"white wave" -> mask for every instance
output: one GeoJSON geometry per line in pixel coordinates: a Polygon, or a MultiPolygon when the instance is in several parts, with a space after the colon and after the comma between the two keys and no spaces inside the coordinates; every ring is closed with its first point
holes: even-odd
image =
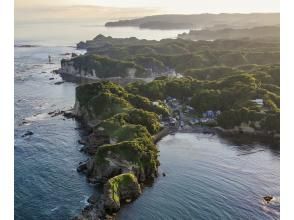
{"type": "Polygon", "coordinates": [[[83,197],[85,198],[79,202],[83,204],[85,205],[88,205],[89,204],[88,201],[89,196],[85,195],[83,197]]]}
{"type": "Polygon", "coordinates": [[[39,114],[38,114],[28,117],[24,119],[25,121],[30,122],[38,121],[48,119],[50,116],[49,117],[48,113],[41,113],[39,114]]]}
{"type": "Polygon", "coordinates": [[[53,212],[59,209],[58,205],[57,207],[56,207],[52,209],[51,208],[51,212],[53,212]]]}

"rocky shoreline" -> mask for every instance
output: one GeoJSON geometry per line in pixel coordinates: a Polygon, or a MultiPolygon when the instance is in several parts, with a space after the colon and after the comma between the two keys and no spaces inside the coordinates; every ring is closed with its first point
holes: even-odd
{"type": "Polygon", "coordinates": [[[116,92],[123,90],[123,87],[108,81],[88,84],[77,87],[75,108],[71,111],[73,116],[81,125],[81,129],[87,131],[88,134],[78,142],[82,145],[81,151],[90,156],[88,160],[80,163],[76,171],[85,174],[88,183],[103,186],[103,192],[99,199],[93,195],[88,200],[91,204],[85,207],[79,216],[74,217],[75,220],[90,219],[113,219],[116,213],[119,211],[121,204],[132,202],[140,195],[144,185],[153,181],[158,175],[158,150],[154,144],[172,131],[167,127],[161,127],[158,115],[153,111],[160,111],[164,113],[166,110],[160,107],[155,107],[148,99],[130,94],[125,91],[124,99],[116,96],[116,92]],[[154,109],[151,111],[146,111],[137,107],[139,99],[143,101],[144,107],[154,109]],[[119,112],[113,112],[114,109],[119,109],[119,112]],[[95,102],[85,101],[95,99],[95,102]],[[106,111],[110,114],[105,116],[106,111]]]}
{"type": "MultiPolygon", "coordinates": [[[[83,209],[79,215],[74,217],[73,220],[87,220],[91,219],[96,220],[101,219],[114,219],[117,211],[119,211],[120,207],[120,203],[124,204],[129,203],[133,201],[140,196],[144,187],[144,183],[139,183],[137,179],[133,174],[125,173],[118,175],[120,176],[131,175],[134,180],[129,184],[120,190],[121,199],[116,203],[112,198],[112,191],[111,186],[107,178],[97,178],[89,176],[93,167],[93,158],[96,153],[98,148],[104,144],[110,144],[108,137],[101,135],[95,135],[92,130],[92,127],[90,126],[83,120],[77,115],[73,114],[75,118],[81,125],[81,129],[89,133],[84,139],[78,141],[82,145],[80,151],[85,153],[85,154],[89,155],[89,159],[83,162],[80,162],[78,168],[77,166],[77,171],[86,175],[88,184],[98,184],[103,185],[103,194],[99,197],[93,194],[88,200],[89,204],[83,209]]],[[[175,128],[165,127],[152,137],[155,144],[156,143],[166,136],[176,131],[175,128]]],[[[110,179],[115,180],[118,176],[116,176],[110,179]]]]}
{"type": "MultiPolygon", "coordinates": [[[[93,157],[97,151],[97,147],[108,143],[106,136],[94,137],[91,132],[88,136],[86,141],[82,140],[78,142],[82,145],[85,145],[81,149],[81,151],[89,155],[91,157],[86,161],[80,162],[76,172],[80,172],[86,175],[88,184],[103,184],[103,193],[99,199],[97,196],[93,195],[88,199],[89,205],[86,206],[79,215],[74,217],[73,220],[90,220],[114,219],[116,213],[120,208],[120,203],[129,203],[133,201],[140,196],[144,187],[144,183],[140,184],[135,176],[131,177],[135,179],[135,181],[121,189],[120,193],[122,196],[120,200],[116,203],[112,198],[112,191],[111,187],[107,178],[100,178],[100,179],[89,177],[89,174],[93,168],[93,157]]],[[[157,134],[153,136],[154,143],[156,143],[169,134],[175,130],[166,127],[157,134]]],[[[87,131],[91,130],[91,128],[83,126],[82,130],[83,129],[87,131]]],[[[85,125],[84,122],[82,122],[80,117],[76,117],[80,122],[85,125]]],[[[128,173],[127,173],[119,175],[133,175],[128,173]]],[[[113,180],[118,176],[110,179],[113,180]]]]}
{"type": "MultiPolygon", "coordinates": [[[[104,144],[110,144],[110,141],[107,136],[99,135],[93,133],[93,127],[85,122],[79,115],[71,114],[66,112],[80,122],[83,130],[87,131],[89,133],[84,140],[79,140],[80,144],[84,146],[80,150],[90,156],[88,160],[79,164],[77,171],[85,174],[87,178],[87,182],[90,184],[98,184],[103,185],[103,194],[99,197],[93,194],[88,200],[89,204],[83,209],[79,215],[74,217],[73,220],[106,219],[115,219],[116,214],[119,210],[121,204],[130,203],[139,197],[144,187],[144,182],[140,183],[134,175],[127,172],[114,177],[110,179],[111,181],[115,181],[115,178],[126,175],[130,175],[135,180],[130,182],[131,183],[120,190],[121,199],[114,201],[113,196],[113,192],[108,178],[100,178],[100,179],[89,176],[90,172],[89,171],[93,169],[93,158],[96,153],[98,148],[104,144]]],[[[181,129],[167,126],[153,136],[153,141],[156,145],[161,139],[170,134],[181,133],[199,133],[217,135],[229,137],[236,135],[243,135],[247,136],[260,137],[260,133],[252,134],[248,134],[244,133],[242,134],[230,131],[217,127],[212,127],[198,126],[181,129]]]]}

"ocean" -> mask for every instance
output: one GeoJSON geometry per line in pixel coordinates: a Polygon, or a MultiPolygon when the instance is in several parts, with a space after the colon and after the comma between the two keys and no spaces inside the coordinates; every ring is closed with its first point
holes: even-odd
{"type": "MultiPolygon", "coordinates": [[[[142,30],[135,28],[107,28],[100,25],[68,24],[35,24],[33,25],[16,25],[15,45],[31,44],[35,47],[15,47],[15,144],[14,148],[15,156],[15,220],[30,220],[69,219],[78,214],[87,203],[87,199],[97,188],[87,183],[85,176],[75,172],[79,162],[86,160],[87,156],[78,151],[82,146],[77,142],[84,134],[77,122],[71,119],[65,119],[61,116],[51,117],[47,112],[70,109],[74,105],[76,84],[68,82],[56,85],[62,79],[51,71],[60,67],[60,60],[65,57],[67,53],[84,53],[73,48],[78,41],[90,39],[99,34],[116,37],[134,37],[159,40],[163,38],[174,38],[185,30],[162,31],[158,30],[142,30]],[[31,136],[21,137],[28,131],[34,132],[31,136]],[[53,64],[48,64],[48,55],[52,57],[53,64]]],[[[131,204],[124,206],[118,215],[118,219],[144,220],[157,219],[279,219],[279,167],[280,156],[277,148],[255,143],[247,144],[230,142],[217,136],[198,134],[185,134],[179,133],[173,136],[166,136],[159,144],[161,166],[160,172],[166,172],[166,177],[159,177],[151,187],[146,187],[141,197],[131,204]],[[263,203],[262,197],[269,194],[274,196],[274,202],[269,205],[263,203]]]]}

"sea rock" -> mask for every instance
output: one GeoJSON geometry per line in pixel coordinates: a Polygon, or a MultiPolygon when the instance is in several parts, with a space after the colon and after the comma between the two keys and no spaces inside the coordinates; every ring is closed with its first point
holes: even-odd
{"type": "Polygon", "coordinates": [[[137,179],[132,173],[126,173],[119,175],[112,178],[108,180],[104,187],[104,195],[103,193],[104,205],[105,210],[108,214],[112,214],[118,211],[120,208],[121,203],[127,201],[125,200],[131,201],[135,200],[141,193],[141,189],[137,179]]]}
{"type": "Polygon", "coordinates": [[[78,143],[82,145],[86,145],[86,142],[83,140],[78,140],[78,143]]]}
{"type": "Polygon", "coordinates": [[[30,136],[34,134],[32,131],[27,131],[26,133],[21,136],[23,137],[30,136]]]}
{"type": "Polygon", "coordinates": [[[19,124],[20,126],[23,125],[29,124],[29,122],[24,119],[23,119],[21,123],[19,124]]]}
{"type": "Polygon", "coordinates": [[[55,117],[62,114],[62,111],[58,110],[53,110],[55,111],[48,112],[48,115],[52,116],[50,117],[55,117]]]}
{"type": "Polygon", "coordinates": [[[266,196],[262,198],[265,200],[268,204],[273,198],[273,196],[266,196]]]}
{"type": "Polygon", "coordinates": [[[58,81],[60,82],[56,82],[53,84],[58,85],[63,84],[65,82],[63,81],[58,81]]]}
{"type": "Polygon", "coordinates": [[[87,162],[84,162],[80,164],[77,169],[78,172],[83,172],[87,170],[87,162]]]}
{"type": "Polygon", "coordinates": [[[73,220],[105,220],[106,218],[106,214],[104,208],[104,204],[103,200],[99,200],[97,203],[93,204],[91,204],[87,206],[83,209],[81,214],[80,215],[73,218],[73,220]]]}
{"type": "Polygon", "coordinates": [[[97,203],[99,198],[98,195],[94,194],[90,196],[87,201],[88,203],[93,204],[97,203]]]}
{"type": "Polygon", "coordinates": [[[54,80],[54,77],[50,77],[52,78],[49,78],[49,80],[54,80]]]}
{"type": "Polygon", "coordinates": [[[96,178],[87,178],[87,182],[91,184],[96,184],[100,183],[100,180],[96,178]]]}
{"type": "Polygon", "coordinates": [[[67,118],[74,118],[75,116],[73,112],[71,111],[63,111],[63,116],[67,118]]]}

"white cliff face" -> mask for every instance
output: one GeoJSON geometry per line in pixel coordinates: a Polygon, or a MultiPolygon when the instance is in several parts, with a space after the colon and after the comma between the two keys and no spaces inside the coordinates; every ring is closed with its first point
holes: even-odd
{"type": "Polygon", "coordinates": [[[59,71],[60,74],[69,75],[80,78],[97,79],[99,79],[100,78],[96,76],[96,72],[93,68],[90,72],[83,70],[85,69],[79,69],[74,67],[74,62],[69,60],[70,61],[67,61],[63,62],[59,71]]]}
{"type": "MultiPolygon", "coordinates": [[[[96,69],[92,69],[87,71],[84,69],[75,68],[74,63],[74,61],[70,60],[66,60],[62,62],[61,67],[58,71],[58,72],[61,76],[79,78],[87,79],[92,80],[99,80],[103,78],[97,77],[96,69]]],[[[133,67],[134,68],[128,68],[120,70],[123,71],[127,73],[126,75],[128,75],[126,77],[116,76],[111,77],[107,77],[108,80],[116,80],[120,79],[137,80],[139,80],[137,79],[149,81],[159,76],[167,76],[171,75],[170,72],[158,73],[156,73],[156,74],[151,71],[147,71],[147,72],[149,76],[147,77],[136,77],[137,69],[133,67]]]]}
{"type": "Polygon", "coordinates": [[[72,61],[67,61],[63,63],[60,70],[63,73],[74,75],[78,75],[79,73],[79,72],[74,66],[72,61]]]}

